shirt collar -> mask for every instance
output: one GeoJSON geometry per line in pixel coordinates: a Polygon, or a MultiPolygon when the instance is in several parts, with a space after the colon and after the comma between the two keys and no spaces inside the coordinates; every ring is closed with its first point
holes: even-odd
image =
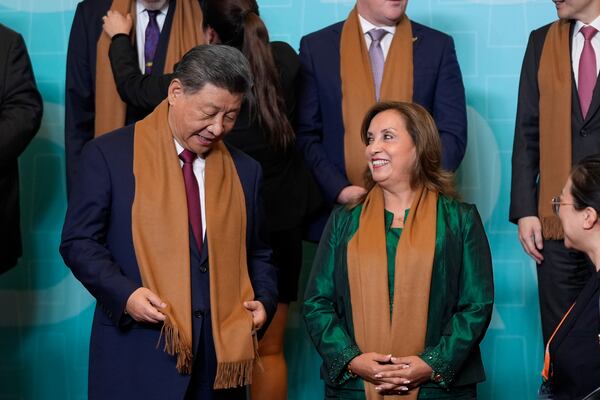
{"type": "Polygon", "coordinates": [[[359,14],[358,15],[360,24],[364,34],[365,34],[372,29],[383,29],[390,33],[393,37],[396,29],[396,25],[390,26],[377,26],[371,23],[364,18],[359,14]]]}
{"type": "MultiPolygon", "coordinates": [[[[136,1],[136,12],[138,16],[146,11],[146,9],[142,3],[141,1],[136,1]]],[[[160,11],[160,14],[166,14],[168,11],[169,5],[169,1],[167,1],[159,11],[160,11]]]]}
{"type": "MultiPolygon", "coordinates": [[[[178,157],[184,150],[184,148],[179,144],[175,138],[173,138],[173,142],[174,141],[178,157]]],[[[196,160],[198,158],[197,154],[196,156],[196,160]]]]}
{"type": "MultiPolygon", "coordinates": [[[[583,27],[587,25],[582,22],[578,20],[577,20],[574,27],[573,34],[574,36],[578,34],[580,31],[582,27],[583,27]]],[[[592,26],[598,30],[600,33],[600,16],[598,16],[589,24],[587,26],[592,26]]]]}

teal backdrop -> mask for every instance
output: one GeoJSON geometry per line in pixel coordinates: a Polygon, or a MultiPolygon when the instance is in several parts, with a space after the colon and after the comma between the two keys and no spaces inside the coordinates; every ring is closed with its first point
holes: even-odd
{"type": "MultiPolygon", "coordinates": [[[[44,99],[44,116],[41,129],[21,158],[22,223],[25,254],[16,268],[0,277],[0,399],[86,399],[88,344],[94,300],[73,277],[58,254],[59,239],[65,211],[64,102],[66,51],[76,0],[0,0],[0,22],[21,33],[27,43],[38,85],[44,99]]],[[[454,38],[466,88],[469,129],[468,151],[457,176],[464,199],[478,205],[492,248],[496,289],[496,301],[492,323],[482,344],[487,381],[479,386],[480,399],[533,399],[539,384],[543,353],[539,320],[535,265],[523,252],[517,238],[516,228],[507,221],[510,184],[510,164],[519,73],[529,31],[556,18],[553,4],[547,0],[410,0],[407,13],[414,20],[451,34],[454,38]]],[[[289,42],[296,50],[302,36],[346,17],[354,0],[258,0],[272,39],[289,42]]],[[[286,352],[289,362],[290,400],[320,399],[322,388],[318,373],[320,360],[306,335],[298,304],[293,304],[286,337],[286,352]]],[[[314,246],[308,245],[302,280],[306,279],[314,246]]]]}

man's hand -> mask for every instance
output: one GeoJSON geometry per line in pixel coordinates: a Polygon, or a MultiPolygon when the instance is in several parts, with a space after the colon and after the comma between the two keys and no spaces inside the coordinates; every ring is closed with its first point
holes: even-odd
{"type": "Polygon", "coordinates": [[[384,383],[379,384],[376,389],[382,394],[386,395],[390,395],[406,393],[408,390],[413,389],[430,380],[433,370],[427,363],[417,356],[410,356],[406,357],[391,357],[391,361],[392,365],[401,367],[394,370],[383,371],[375,375],[375,378],[384,383]]]}
{"type": "Polygon", "coordinates": [[[168,306],[157,295],[147,288],[140,287],[131,294],[127,301],[126,307],[126,311],[135,321],[142,322],[157,323],[165,320],[166,316],[159,310],[168,306]]]}
{"type": "Polygon", "coordinates": [[[263,305],[260,301],[247,301],[242,304],[247,310],[251,312],[252,316],[253,324],[253,330],[256,331],[262,327],[266,321],[267,317],[265,309],[263,305]]]}
{"type": "Polygon", "coordinates": [[[117,34],[129,34],[133,26],[132,18],[130,14],[124,16],[117,11],[110,10],[106,13],[108,14],[102,18],[103,22],[103,28],[110,38],[117,34]]]}
{"type": "Polygon", "coordinates": [[[524,250],[537,264],[540,264],[544,259],[540,251],[543,249],[543,242],[541,222],[537,216],[529,216],[527,217],[523,217],[518,220],[518,231],[519,239],[524,250]]]}
{"type": "Polygon", "coordinates": [[[337,202],[344,205],[355,203],[363,197],[367,192],[365,188],[358,186],[352,185],[344,188],[339,194],[337,198],[337,202]]]}

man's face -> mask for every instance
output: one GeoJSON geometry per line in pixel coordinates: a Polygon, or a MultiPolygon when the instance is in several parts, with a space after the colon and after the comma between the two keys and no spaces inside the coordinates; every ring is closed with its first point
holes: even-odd
{"type": "Polygon", "coordinates": [[[562,19],[570,19],[579,20],[584,23],[587,24],[591,23],[600,13],[600,0],[553,0],[557,10],[558,17],[562,19]]]}
{"type": "Polygon", "coordinates": [[[364,18],[373,24],[379,26],[385,25],[388,26],[395,25],[405,13],[408,0],[357,0],[357,9],[359,14],[364,18]]]}
{"type": "Polygon", "coordinates": [[[243,93],[232,93],[227,90],[215,86],[211,84],[207,84],[200,90],[193,94],[185,92],[180,81],[176,79],[170,83],[168,94],[169,107],[168,120],[175,139],[183,147],[197,154],[202,157],[233,128],[243,99],[243,93]]]}
{"type": "Polygon", "coordinates": [[[150,10],[158,10],[162,8],[168,1],[169,0],[139,0],[139,1],[143,6],[145,9],[150,10]]]}

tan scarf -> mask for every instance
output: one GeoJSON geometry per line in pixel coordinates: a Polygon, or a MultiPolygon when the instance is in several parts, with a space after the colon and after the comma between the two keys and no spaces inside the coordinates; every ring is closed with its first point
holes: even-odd
{"type": "MultiPolygon", "coordinates": [[[[365,186],[364,173],[367,166],[364,154],[364,145],[361,139],[360,130],[363,118],[368,110],[376,101],[374,84],[369,56],[356,8],[353,8],[343,26],[340,45],[340,68],[342,99],[342,109],[344,128],[344,150],[346,174],[353,185],[365,186]]],[[[413,89],[413,41],[411,24],[409,19],[405,14],[398,24],[385,62],[380,95],[382,101],[412,101],[413,89]]]]}
{"type": "MultiPolygon", "coordinates": [[[[189,231],[186,194],[183,176],[168,120],[168,104],[165,99],[148,117],[135,124],[133,169],[135,180],[135,194],[132,209],[132,229],[134,246],[143,284],[167,303],[166,311],[167,319],[164,324],[165,351],[172,355],[177,355],[177,368],[180,373],[192,373],[192,326],[189,231]]],[[[245,385],[251,382],[254,348],[251,314],[241,305],[245,301],[253,300],[254,294],[248,274],[246,254],[246,211],[244,194],[231,155],[223,143],[217,143],[206,157],[205,178],[206,235],[208,242],[208,259],[211,266],[210,281],[211,321],[218,365],[214,388],[218,389],[245,385]]]]}
{"type": "MultiPolygon", "coordinates": [[[[347,252],[348,264],[348,275],[351,297],[353,324],[357,344],[362,352],[377,352],[398,357],[416,355],[424,350],[428,313],[429,295],[435,248],[438,193],[424,189],[417,192],[398,244],[395,262],[394,303],[390,322],[390,312],[383,191],[376,184],[368,195],[361,212],[358,230],[349,243],[347,252]]],[[[377,392],[374,385],[365,381],[365,392],[368,400],[383,399],[377,392]]],[[[385,397],[397,399],[417,399],[418,389],[414,389],[407,395],[385,397]]]]}
{"type": "MultiPolygon", "coordinates": [[[[109,56],[109,48],[112,40],[106,33],[102,31],[97,44],[96,80],[95,103],[95,136],[99,136],[125,125],[126,117],[126,105],[121,99],[117,91],[111,67],[109,56]]],[[[177,0],[175,7],[168,43],[164,73],[171,73],[175,65],[188,50],[204,42],[202,27],[202,14],[198,0],[177,0]]],[[[136,14],[136,0],[113,0],[110,10],[115,10],[125,15],[129,12],[134,18],[136,14]]]]}
{"type": "Polygon", "coordinates": [[[570,22],[566,20],[558,20],[551,25],[546,36],[542,52],[538,74],[539,98],[540,185],[540,191],[538,201],[538,213],[542,226],[543,238],[548,239],[563,239],[562,227],[559,218],[552,212],[551,201],[552,197],[560,194],[563,186],[569,175],[572,160],[571,125],[572,84],[571,75],[572,68],[570,54],[570,22]]]}

